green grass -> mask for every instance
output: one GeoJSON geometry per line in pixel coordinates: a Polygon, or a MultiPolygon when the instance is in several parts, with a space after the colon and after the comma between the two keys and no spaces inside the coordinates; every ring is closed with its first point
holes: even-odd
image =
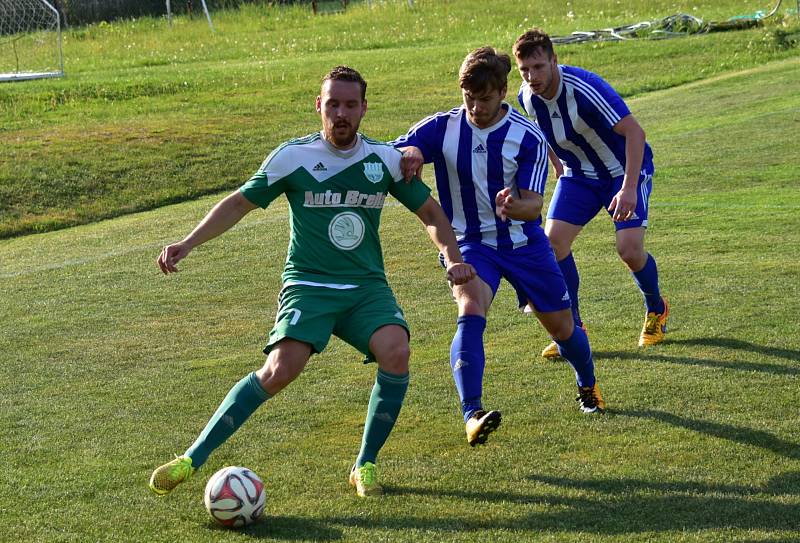
{"type": "MultiPolygon", "coordinates": [[[[467,50],[488,43],[507,49],[523,30],[537,23],[555,34],[646,20],[685,10],[713,21],[763,8],[763,1],[629,2],[621,9],[616,2],[596,0],[568,9],[558,0],[537,3],[534,13],[520,1],[489,5],[478,1],[443,2],[430,0],[409,11],[401,1],[378,5],[370,11],[361,3],[341,15],[313,16],[307,8],[246,7],[241,10],[215,14],[216,33],[211,34],[203,19],[178,18],[172,30],[164,20],[150,18],[67,30],[64,43],[67,78],[0,86],[0,142],[5,160],[0,161],[0,238],[51,230],[160,206],[238,186],[273,147],[286,139],[315,130],[317,121],[309,115],[322,73],[344,61],[360,69],[370,84],[371,110],[363,128],[375,138],[394,138],[432,110],[448,108],[461,97],[453,78],[467,50]]],[[[561,47],[560,60],[602,72],[625,96],[633,96],[797,55],[796,41],[778,39],[778,32],[798,32],[796,19],[780,17],[770,21],[766,28],[667,41],[561,47]]],[[[518,75],[512,74],[512,92],[519,83],[518,75]]]]}
{"type": "MultiPolygon", "coordinates": [[[[643,352],[634,347],[642,316],[641,299],[613,249],[613,227],[604,216],[591,223],[576,244],[584,312],[609,413],[597,418],[581,416],[574,405],[574,379],[565,364],[538,361],[536,354],[547,342],[543,329],[517,312],[510,289],[502,286],[487,326],[487,404],[504,412],[504,424],[483,449],[467,447],[447,362],[455,315],[435,254],[413,215],[396,206],[386,207],[382,229],[388,276],[412,326],[412,384],[398,425],[379,459],[388,494],[379,501],[359,501],[345,482],[347,471],[357,451],[374,367],[362,367],[358,353],[336,339],[284,393],[264,405],[191,481],[164,500],[151,496],[145,486],[151,470],[190,444],[231,385],[261,363],[260,348],[273,321],[288,233],[286,204],[279,202],[194,252],[176,276],[161,277],[154,262],[160,247],[185,235],[222,194],[59,231],[0,240],[0,541],[426,541],[769,542],[800,541],[800,438],[797,433],[800,350],[794,305],[799,290],[800,198],[795,155],[800,98],[796,90],[800,61],[797,57],[753,60],[683,79],[664,69],[668,84],[647,87],[621,64],[668,47],[683,59],[699,53],[694,45],[705,42],[712,57],[716,40],[737,39],[733,34],[664,43],[569,49],[570,61],[608,69],[631,97],[629,104],[647,131],[658,161],[647,246],[658,259],[664,291],[673,305],[668,344],[643,352]],[[205,481],[217,468],[232,464],[246,465],[264,477],[268,492],[267,519],[240,533],[213,526],[200,501],[205,481]]],[[[29,130],[71,147],[94,173],[106,165],[154,161],[165,185],[182,184],[169,161],[208,160],[209,168],[244,170],[229,173],[232,186],[257,165],[273,140],[315,129],[318,122],[304,100],[315,92],[299,85],[251,92],[285,119],[285,126],[268,125],[256,145],[230,127],[258,125],[258,114],[245,115],[248,97],[228,89],[230,80],[184,111],[211,111],[211,98],[242,117],[219,114],[219,134],[167,108],[153,119],[167,133],[209,139],[183,150],[121,139],[152,108],[165,107],[155,98],[127,105],[89,100],[61,106],[29,121],[29,130]],[[120,156],[99,153],[104,131],[120,145],[120,156]],[[204,148],[232,138],[230,156],[204,148]]],[[[408,47],[407,69],[392,71],[384,58],[364,130],[372,136],[402,129],[426,112],[456,104],[452,65],[435,75],[439,52],[455,63],[468,45],[429,46],[424,66],[408,47]]],[[[364,50],[322,54],[285,63],[313,80],[334,60],[380,60],[380,53],[364,50]]],[[[52,83],[0,88],[0,92],[30,106],[52,83]]],[[[0,138],[19,133],[4,122],[0,138]]],[[[81,85],[71,77],[57,85],[81,85]]],[[[37,152],[33,134],[27,152],[37,152]]]]}

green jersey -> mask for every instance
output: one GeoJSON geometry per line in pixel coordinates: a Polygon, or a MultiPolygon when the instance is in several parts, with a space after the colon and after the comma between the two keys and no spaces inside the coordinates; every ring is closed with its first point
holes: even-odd
{"type": "Polygon", "coordinates": [[[271,153],[250,180],[239,189],[251,203],[264,208],[281,194],[286,194],[291,210],[291,236],[283,278],[284,284],[303,284],[336,288],[352,288],[373,280],[386,281],[381,246],[378,233],[381,211],[389,193],[412,211],[416,211],[429,197],[430,189],[417,179],[409,183],[404,182],[400,170],[401,153],[389,145],[358,135],[354,147],[345,151],[337,149],[325,140],[320,132],[286,142],[271,153]]]}

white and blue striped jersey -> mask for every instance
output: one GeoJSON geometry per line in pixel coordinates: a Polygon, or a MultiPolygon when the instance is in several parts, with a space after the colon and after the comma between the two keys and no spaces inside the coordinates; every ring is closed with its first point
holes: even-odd
{"type": "MultiPolygon", "coordinates": [[[[624,101],[614,89],[598,75],[580,68],[559,64],[560,82],[559,88],[553,99],[549,100],[533,94],[528,84],[523,81],[518,97],[519,102],[530,117],[534,119],[545,135],[548,143],[564,166],[564,175],[594,179],[609,179],[623,176],[625,168],[625,138],[613,131],[613,127],[631,112],[624,101]]],[[[652,152],[650,146],[645,144],[642,168],[652,167],[652,152]]]]}
{"type": "Polygon", "coordinates": [[[540,130],[520,113],[504,102],[505,116],[491,127],[480,129],[469,121],[464,106],[429,116],[412,127],[407,134],[392,142],[396,147],[415,146],[421,150],[426,163],[433,162],[439,199],[460,242],[477,242],[499,249],[507,249],[521,247],[538,238],[533,235],[541,223],[541,216],[534,221],[502,220],[495,215],[495,196],[501,189],[510,188],[517,197],[520,189],[543,194],[548,170],[546,141],[540,130]]]}

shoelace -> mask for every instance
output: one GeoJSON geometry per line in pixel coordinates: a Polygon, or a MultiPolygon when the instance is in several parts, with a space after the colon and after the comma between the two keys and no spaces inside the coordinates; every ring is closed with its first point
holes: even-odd
{"type": "Polygon", "coordinates": [[[361,482],[366,486],[370,486],[374,484],[376,477],[375,468],[371,468],[364,466],[358,468],[361,482]]]}
{"type": "Polygon", "coordinates": [[[597,403],[597,400],[594,393],[594,387],[580,390],[579,395],[579,400],[581,404],[585,407],[590,408],[596,407],[597,403]]]}
{"type": "Polygon", "coordinates": [[[170,476],[174,477],[182,474],[185,478],[191,472],[191,468],[185,460],[180,458],[177,454],[175,458],[180,460],[174,465],[170,471],[170,476]]]}
{"type": "Polygon", "coordinates": [[[658,327],[659,321],[659,315],[655,313],[649,313],[646,318],[645,329],[646,333],[650,334],[655,333],[658,327]]]}

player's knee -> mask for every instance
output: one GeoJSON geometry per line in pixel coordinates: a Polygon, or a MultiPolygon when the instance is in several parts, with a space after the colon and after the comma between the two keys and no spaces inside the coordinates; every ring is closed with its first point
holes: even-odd
{"type": "Polygon", "coordinates": [[[289,364],[283,363],[279,360],[272,360],[268,359],[264,365],[256,374],[263,389],[267,391],[270,395],[274,395],[290,384],[299,374],[297,370],[289,364]]]}
{"type": "Polygon", "coordinates": [[[471,298],[464,297],[457,300],[459,308],[459,315],[474,315],[485,316],[485,309],[482,304],[478,300],[471,298]]]}
{"type": "Polygon", "coordinates": [[[566,341],[573,335],[575,326],[574,325],[574,321],[570,313],[570,315],[549,323],[548,330],[552,338],[556,341],[566,341]]]}
{"type": "Polygon", "coordinates": [[[571,242],[568,240],[560,239],[558,236],[550,238],[549,237],[551,246],[558,261],[562,260],[570,254],[571,250],[571,242]]]}
{"type": "Polygon", "coordinates": [[[383,349],[379,356],[376,355],[379,366],[382,370],[392,374],[401,375],[407,373],[409,369],[410,349],[408,342],[398,342],[383,349]]]}
{"type": "Polygon", "coordinates": [[[646,254],[643,248],[637,244],[621,244],[617,246],[618,254],[621,259],[631,270],[638,271],[643,266],[646,261],[646,254]]]}

